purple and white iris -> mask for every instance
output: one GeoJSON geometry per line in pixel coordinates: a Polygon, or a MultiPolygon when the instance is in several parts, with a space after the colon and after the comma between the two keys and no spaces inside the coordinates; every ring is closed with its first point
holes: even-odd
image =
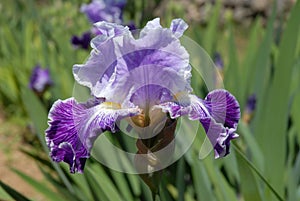
{"type": "Polygon", "coordinates": [[[105,21],[115,23],[122,23],[122,11],[127,1],[123,0],[92,0],[92,2],[88,4],[83,4],[81,7],[81,12],[85,13],[87,17],[91,23],[95,23],[99,21],[105,21]]]}
{"type": "Polygon", "coordinates": [[[179,39],[188,26],[182,19],[173,19],[170,28],[164,28],[160,25],[159,18],[148,22],[141,32],[136,40],[127,27],[103,21],[95,24],[95,28],[102,34],[95,37],[91,42],[92,50],[90,56],[85,64],[74,65],[73,72],[76,81],[80,84],[89,88],[93,97],[85,103],[78,103],[73,97],[66,100],[59,100],[55,102],[49,113],[49,127],[46,131],[46,141],[49,148],[51,158],[57,162],[64,161],[70,165],[70,172],[83,172],[86,159],[90,157],[90,152],[96,138],[105,131],[117,132],[119,120],[127,120],[132,127],[136,129],[141,137],[146,127],[155,132],[158,126],[168,118],[174,119],[186,115],[189,119],[201,122],[214,149],[216,158],[226,156],[229,152],[230,140],[239,136],[235,133],[240,116],[240,107],[233,95],[222,89],[212,91],[203,100],[192,94],[192,89],[190,85],[191,73],[191,67],[189,63],[189,54],[181,44],[179,39]]]}

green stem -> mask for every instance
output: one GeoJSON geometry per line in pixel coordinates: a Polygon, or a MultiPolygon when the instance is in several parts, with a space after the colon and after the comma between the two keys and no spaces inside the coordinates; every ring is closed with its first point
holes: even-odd
{"type": "Polygon", "coordinates": [[[240,148],[237,144],[233,143],[233,146],[234,148],[241,157],[250,167],[263,181],[274,194],[277,198],[280,201],[284,201],[284,200],[276,191],[272,186],[267,180],[260,172],[251,161],[247,159],[247,158],[241,150],[240,148]]]}

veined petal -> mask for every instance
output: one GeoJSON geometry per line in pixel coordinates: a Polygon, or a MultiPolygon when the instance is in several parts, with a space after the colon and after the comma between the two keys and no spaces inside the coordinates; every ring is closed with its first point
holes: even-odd
{"type": "Polygon", "coordinates": [[[200,119],[200,121],[204,128],[206,132],[206,134],[214,148],[215,158],[218,158],[226,156],[230,151],[230,141],[238,137],[238,134],[235,133],[236,129],[232,128],[224,127],[221,123],[217,123],[213,118],[203,118],[205,119],[200,119]]]}
{"type": "Polygon", "coordinates": [[[97,49],[97,47],[98,47],[106,41],[112,38],[123,35],[128,34],[130,34],[129,28],[124,26],[113,23],[110,23],[105,21],[101,21],[94,24],[94,28],[95,28],[98,35],[92,40],[92,45],[91,43],[92,48],[97,49]]]}
{"type": "Polygon", "coordinates": [[[46,142],[50,150],[50,155],[53,160],[57,162],[63,161],[69,164],[71,173],[78,172],[83,172],[84,165],[86,160],[90,155],[90,150],[95,140],[100,134],[106,130],[113,132],[116,132],[116,122],[123,118],[137,114],[139,111],[137,108],[121,109],[118,104],[104,102],[91,107],[91,102],[84,104],[77,103],[74,98],[70,98],[64,101],[60,100],[56,101],[52,107],[49,114],[49,127],[46,131],[46,142]]]}
{"type": "Polygon", "coordinates": [[[205,130],[208,137],[215,150],[215,158],[223,157],[229,154],[230,140],[239,137],[235,132],[239,118],[239,106],[234,102],[235,98],[225,90],[215,90],[210,93],[204,101],[200,99],[194,95],[186,95],[186,93],[178,94],[176,97],[175,95],[176,101],[168,102],[155,106],[161,108],[163,112],[168,112],[171,118],[176,118],[187,115],[191,120],[199,120],[205,130]],[[225,116],[220,116],[222,115],[224,110],[225,116]]]}
{"type": "Polygon", "coordinates": [[[204,101],[206,107],[211,115],[215,120],[216,122],[224,124],[225,127],[232,128],[236,128],[237,125],[240,118],[240,108],[238,103],[234,96],[227,91],[222,89],[217,89],[219,90],[214,90],[207,95],[204,101]]]}
{"type": "Polygon", "coordinates": [[[101,22],[102,26],[115,26],[110,30],[106,31],[107,35],[113,37],[103,42],[100,36],[92,41],[94,49],[85,65],[74,65],[73,70],[75,79],[81,84],[90,88],[93,95],[97,97],[106,97],[108,101],[116,102],[120,102],[126,98],[130,91],[134,91],[133,92],[144,85],[153,84],[160,85],[171,90],[174,94],[180,91],[191,91],[190,82],[191,72],[191,68],[189,64],[189,55],[178,39],[174,35],[170,29],[162,28],[159,24],[159,18],[149,22],[148,28],[144,29],[144,36],[136,40],[127,29],[122,31],[122,26],[101,22]],[[121,30],[119,34],[114,30],[121,30]],[[165,85],[169,83],[170,87],[165,85]]]}
{"type": "Polygon", "coordinates": [[[49,116],[49,127],[46,131],[46,142],[50,150],[50,156],[52,160],[58,162],[63,161],[69,164],[71,173],[78,172],[82,172],[85,164],[86,159],[89,158],[89,152],[86,148],[82,143],[78,135],[78,131],[76,127],[75,120],[75,116],[81,116],[85,114],[85,109],[82,105],[76,104],[74,99],[71,98],[64,101],[59,100],[55,102],[50,111],[49,116]]]}
{"type": "MultiPolygon", "coordinates": [[[[119,55],[117,55],[116,47],[114,39],[126,35],[132,37],[128,27],[124,27],[120,25],[115,24],[102,21],[95,24],[96,28],[104,34],[100,34],[91,41],[91,45],[93,49],[88,59],[85,64],[75,64],[73,67],[73,72],[75,80],[81,85],[89,87],[93,93],[95,87],[98,82],[105,86],[115,70],[116,62],[119,55]]],[[[98,84],[97,87],[100,91],[98,84]]]]}
{"type": "Polygon", "coordinates": [[[194,95],[190,95],[186,93],[182,92],[175,95],[175,100],[172,102],[166,102],[156,106],[156,107],[161,108],[164,112],[168,112],[171,118],[179,118],[177,117],[188,115],[189,119],[193,120],[197,120],[202,119],[209,117],[209,115],[208,111],[203,102],[204,101],[198,98],[198,97],[194,95]]]}
{"type": "Polygon", "coordinates": [[[188,27],[187,23],[183,21],[183,20],[179,18],[180,19],[174,19],[172,20],[170,28],[173,33],[176,36],[174,37],[180,38],[183,34],[184,32],[188,27]]]}

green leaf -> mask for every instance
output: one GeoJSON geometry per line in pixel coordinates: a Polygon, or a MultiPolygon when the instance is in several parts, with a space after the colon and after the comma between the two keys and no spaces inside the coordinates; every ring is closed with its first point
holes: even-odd
{"type": "Polygon", "coordinates": [[[259,38],[261,35],[260,33],[263,31],[261,25],[261,19],[257,18],[251,28],[251,31],[247,48],[246,47],[247,52],[245,54],[244,59],[241,65],[241,70],[240,74],[241,78],[240,80],[242,84],[241,85],[241,96],[239,96],[239,101],[241,108],[244,108],[244,105],[246,101],[248,95],[249,95],[247,90],[249,89],[252,82],[249,81],[250,74],[254,71],[255,67],[257,53],[259,46],[259,38]]]}
{"type": "Polygon", "coordinates": [[[262,153],[261,149],[258,144],[249,127],[245,123],[241,121],[240,123],[239,121],[239,130],[241,131],[241,135],[245,141],[245,142],[247,145],[247,147],[250,151],[251,155],[250,155],[254,164],[257,166],[260,171],[263,171],[264,169],[264,156],[262,153]]]}
{"type": "Polygon", "coordinates": [[[236,46],[233,31],[232,25],[230,23],[229,26],[229,34],[228,43],[229,59],[229,63],[227,69],[225,66],[224,80],[224,84],[227,89],[238,99],[241,94],[240,91],[240,84],[239,86],[240,80],[240,70],[239,63],[237,57],[236,46]]]}
{"type": "MultiPolygon", "coordinates": [[[[91,173],[89,169],[88,171],[86,167],[85,173],[86,179],[89,187],[92,193],[93,199],[94,200],[108,201],[110,200],[108,195],[104,193],[104,192],[100,185],[96,179],[96,177],[92,174],[91,173]]],[[[101,181],[101,178],[100,179],[101,181]]]]}
{"type": "MultiPolygon", "coordinates": [[[[257,116],[261,116],[259,112],[263,112],[262,105],[261,106],[262,102],[261,100],[263,100],[265,96],[265,92],[267,88],[267,84],[269,80],[270,69],[268,64],[269,64],[271,49],[273,40],[273,34],[274,24],[276,12],[274,7],[273,11],[271,16],[268,21],[266,32],[259,48],[256,52],[256,54],[254,58],[254,62],[251,62],[252,68],[252,69],[249,73],[247,80],[247,83],[252,83],[252,88],[247,89],[249,92],[249,94],[255,93],[258,101],[257,106],[257,116]]],[[[245,101],[246,99],[248,97],[245,97],[245,101]]]]}
{"type": "Polygon", "coordinates": [[[197,198],[198,201],[204,200],[215,201],[216,199],[215,193],[213,191],[211,187],[212,187],[212,184],[208,176],[208,174],[203,163],[203,162],[196,158],[194,161],[194,162],[191,167],[194,186],[197,198]]]}
{"type": "Polygon", "coordinates": [[[124,175],[125,173],[118,172],[113,170],[111,170],[111,173],[114,180],[121,194],[125,201],[126,200],[134,200],[132,195],[131,192],[130,188],[127,183],[125,175],[124,175]]]}
{"type": "MultiPolygon", "coordinates": [[[[0,180],[0,185],[6,193],[7,193],[13,198],[18,201],[29,201],[31,200],[27,198],[23,195],[12,188],[1,181],[0,180]]],[[[4,199],[8,199],[6,196],[5,198],[1,196],[3,198],[0,198],[0,200],[4,199]]]]}
{"type": "MultiPolygon", "coordinates": [[[[28,114],[30,118],[33,122],[39,139],[45,152],[48,153],[48,148],[45,142],[44,133],[47,127],[47,119],[48,121],[47,113],[43,105],[42,104],[32,91],[26,88],[23,88],[22,93],[22,99],[28,114]]],[[[75,192],[72,188],[72,186],[63,172],[56,162],[51,161],[52,164],[55,169],[58,173],[60,177],[64,182],[65,186],[66,185],[70,192],[75,192]]]]}
{"type": "Polygon", "coordinates": [[[14,169],[12,170],[18,175],[25,181],[33,187],[38,191],[45,195],[46,198],[47,196],[47,199],[55,201],[63,201],[63,198],[59,196],[58,195],[58,194],[54,192],[48,187],[45,184],[38,181],[29,176],[22,172],[18,170],[14,169]]]}
{"type": "MultiPolygon", "coordinates": [[[[297,1],[292,11],[281,40],[279,47],[279,53],[277,61],[275,64],[273,79],[270,84],[268,93],[266,94],[266,98],[262,100],[263,104],[258,110],[262,110],[264,112],[260,112],[260,119],[255,126],[255,133],[259,144],[265,157],[265,176],[281,196],[284,194],[284,173],[286,150],[286,132],[288,124],[288,119],[289,103],[290,99],[289,94],[291,83],[292,70],[295,62],[296,43],[299,33],[300,23],[299,25],[300,13],[300,1],[297,1]],[[268,146],[271,142],[272,146],[268,146]]],[[[268,196],[271,192],[266,192],[268,196]]]]}
{"type": "Polygon", "coordinates": [[[247,159],[245,155],[244,155],[239,147],[235,144],[233,144],[233,146],[236,151],[236,152],[240,157],[240,158],[244,160],[247,164],[251,170],[253,170],[262,181],[266,184],[268,188],[279,201],[284,201],[284,200],[274,188],[270,183],[261,173],[254,165],[251,161],[247,159]]]}
{"type": "Polygon", "coordinates": [[[180,201],[184,201],[185,184],[184,176],[185,172],[185,161],[183,157],[177,162],[176,179],[176,184],[178,191],[178,199],[176,200],[180,201]]]}
{"type": "Polygon", "coordinates": [[[204,49],[208,52],[209,55],[212,55],[214,46],[216,42],[219,25],[219,18],[221,7],[222,5],[221,0],[217,0],[216,6],[211,10],[213,10],[209,20],[208,22],[208,26],[204,36],[203,45],[204,49]]]}
{"type": "Polygon", "coordinates": [[[240,180],[241,190],[243,197],[245,201],[262,201],[261,193],[260,192],[260,188],[257,182],[255,175],[252,170],[239,154],[237,154],[237,161],[239,166],[239,170],[241,179],[240,180]]]}
{"type": "Polygon", "coordinates": [[[85,170],[87,174],[87,179],[89,179],[88,177],[92,177],[95,178],[95,181],[97,185],[97,188],[101,188],[104,194],[108,199],[113,201],[118,200],[123,200],[116,187],[101,166],[97,163],[95,165],[90,168],[88,166],[85,170]]]}

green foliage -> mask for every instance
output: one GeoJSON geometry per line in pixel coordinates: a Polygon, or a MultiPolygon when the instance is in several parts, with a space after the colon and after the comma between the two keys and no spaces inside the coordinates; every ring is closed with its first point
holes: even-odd
{"type": "MultiPolygon", "coordinates": [[[[199,159],[199,147],[205,144],[205,134],[201,127],[189,151],[177,162],[165,171],[166,175],[162,176],[161,197],[155,200],[168,201],[176,200],[199,201],[207,200],[212,201],[270,201],[277,200],[300,201],[300,151],[300,104],[300,1],[298,0],[286,22],[276,21],[276,9],[264,27],[262,18],[257,17],[246,31],[236,31],[241,28],[228,18],[221,31],[218,22],[221,6],[220,0],[213,9],[212,15],[206,27],[191,24],[187,34],[202,45],[211,56],[217,51],[222,53],[225,65],[223,72],[225,88],[235,95],[240,103],[243,118],[239,125],[240,138],[236,140],[230,155],[223,159],[214,160],[212,153],[203,159],[199,159]],[[246,112],[246,100],[254,92],[257,97],[257,107],[251,121],[244,119],[246,112]],[[278,45],[274,39],[278,23],[284,28],[278,45]],[[246,49],[239,49],[240,39],[246,44],[246,49]]],[[[48,155],[48,150],[44,138],[44,132],[47,127],[47,115],[50,105],[56,100],[71,97],[73,90],[72,66],[85,60],[89,53],[83,50],[73,48],[69,41],[72,35],[79,35],[91,27],[84,15],[79,13],[80,1],[33,1],[7,0],[0,3],[0,24],[0,103],[9,117],[17,116],[25,122],[32,121],[42,148],[32,148],[48,155]],[[27,88],[31,71],[37,63],[49,67],[54,84],[41,98],[27,88]]],[[[88,160],[85,174],[70,175],[66,164],[57,164],[34,152],[23,151],[38,164],[46,182],[44,183],[35,180],[19,170],[12,170],[19,176],[50,200],[73,200],[77,201],[102,200],[106,201],[125,200],[152,200],[151,193],[138,175],[124,174],[107,168],[92,158],[88,160]]],[[[147,7],[156,8],[160,1],[130,1],[125,10],[125,19],[132,19],[138,24],[144,25],[152,15],[152,10],[147,7]]],[[[0,181],[0,199],[31,200],[0,181]]],[[[192,83],[196,94],[202,97],[206,89],[200,75],[193,71],[192,83]]],[[[117,145],[133,152],[130,139],[122,137],[109,136],[117,145]]],[[[193,65],[209,65],[210,61],[197,60],[197,55],[191,55],[193,65]]],[[[168,24],[174,11],[170,9],[164,15],[163,23],[168,24]]],[[[194,138],[190,133],[193,129],[185,126],[186,139],[194,138]]],[[[176,7],[179,14],[184,15],[172,0],[172,9],[176,7]]],[[[192,48],[193,44],[184,38],[184,43],[192,48]]],[[[119,162],[129,165],[127,160],[119,162]]]]}

